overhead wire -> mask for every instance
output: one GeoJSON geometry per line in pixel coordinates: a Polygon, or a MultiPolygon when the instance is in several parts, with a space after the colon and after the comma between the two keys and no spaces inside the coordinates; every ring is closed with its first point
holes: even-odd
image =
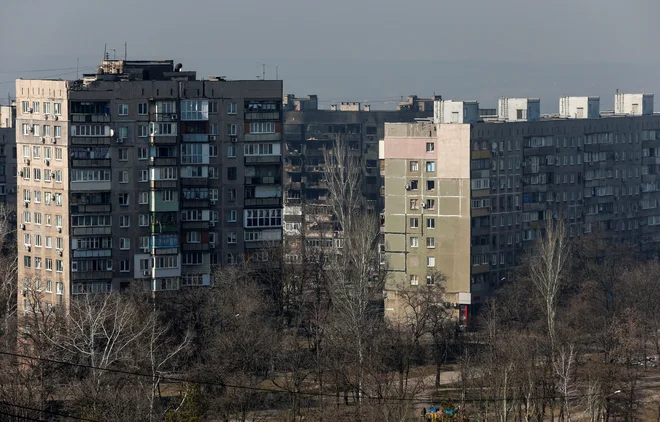
{"type": "MultiPolygon", "coordinates": [[[[81,67],[77,69],[63,73],[52,75],[40,77],[39,79],[50,79],[68,75],[76,73],[83,70],[87,70],[95,68],[94,66],[88,66],[84,67],[81,67]]],[[[6,84],[15,83],[16,79],[12,80],[2,81],[0,81],[0,85],[6,84]]]]}
{"type": "Polygon", "coordinates": [[[60,413],[30,407],[22,405],[14,404],[8,402],[4,402],[0,401],[0,406],[5,405],[3,406],[8,406],[18,408],[25,410],[29,410],[31,411],[43,413],[55,416],[58,416],[71,419],[88,422],[100,422],[96,420],[71,415],[67,415],[60,413]]]}
{"type": "MultiPolygon", "coordinates": [[[[287,390],[283,389],[279,390],[266,388],[200,380],[159,375],[160,380],[176,383],[185,383],[196,384],[263,392],[268,393],[282,393],[302,396],[319,397],[329,397],[336,398],[338,393],[327,393],[296,391],[287,390]]],[[[121,374],[153,378],[152,374],[117,369],[96,367],[96,366],[58,360],[40,357],[36,357],[15,353],[0,351],[0,354],[9,356],[60,364],[121,374]]],[[[365,395],[360,395],[361,399],[384,401],[401,401],[423,404],[436,401],[431,398],[391,397],[386,396],[382,397],[365,395]]],[[[536,400],[543,399],[562,399],[566,398],[572,400],[598,395],[601,393],[582,393],[565,396],[546,396],[526,397],[526,399],[536,400]]],[[[466,403],[496,401],[509,401],[515,399],[512,397],[494,397],[469,398],[459,400],[466,403]]],[[[636,388],[636,391],[645,390],[653,390],[660,389],[660,385],[653,385],[649,386],[636,388]]],[[[612,393],[604,397],[610,397],[617,393],[612,393]]]]}

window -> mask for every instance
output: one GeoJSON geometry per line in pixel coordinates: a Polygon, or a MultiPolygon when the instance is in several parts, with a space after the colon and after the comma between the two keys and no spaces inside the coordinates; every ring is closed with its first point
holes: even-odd
{"type": "Polygon", "coordinates": [[[150,179],[149,178],[148,170],[140,170],[139,182],[146,182],[150,179]]]}
{"type": "Polygon", "coordinates": [[[427,256],[426,265],[428,267],[435,267],[435,256],[427,256]]]}
{"type": "Polygon", "coordinates": [[[413,248],[417,248],[418,246],[418,237],[410,237],[410,247],[413,248]]]}
{"type": "Polygon", "coordinates": [[[217,145],[210,145],[209,148],[209,156],[212,157],[217,157],[218,155],[218,149],[217,145]]]}
{"type": "Polygon", "coordinates": [[[52,293],[52,284],[53,284],[52,280],[47,280],[46,285],[46,292],[52,293]]]}
{"type": "Polygon", "coordinates": [[[56,249],[59,250],[63,250],[63,238],[59,237],[57,237],[56,240],[56,249]]]}
{"type": "Polygon", "coordinates": [[[251,134],[257,134],[264,133],[266,134],[271,133],[275,133],[275,122],[251,122],[249,128],[251,134]]]}
{"type": "Polygon", "coordinates": [[[142,204],[148,204],[149,194],[148,192],[140,192],[139,195],[139,203],[142,204]]]}
{"type": "Polygon", "coordinates": [[[126,215],[121,215],[119,218],[119,224],[121,228],[126,228],[130,227],[130,216],[126,215]]]}
{"type": "Polygon", "coordinates": [[[122,206],[128,206],[129,204],[129,194],[127,193],[121,193],[123,194],[119,194],[119,205],[122,206]]]}
{"type": "Polygon", "coordinates": [[[198,265],[203,264],[203,257],[201,253],[191,252],[187,252],[189,253],[184,253],[182,257],[182,265],[198,265]]]}
{"type": "Polygon", "coordinates": [[[138,115],[147,115],[148,113],[148,104],[146,103],[139,103],[138,106],[138,115]]]}
{"type": "Polygon", "coordinates": [[[33,158],[36,159],[40,159],[41,157],[41,153],[40,155],[41,149],[41,147],[39,146],[33,146],[33,158]]]}
{"type": "Polygon", "coordinates": [[[433,199],[427,199],[426,201],[425,208],[429,210],[434,210],[435,208],[435,200],[433,199]]]}
{"type": "Polygon", "coordinates": [[[111,181],[111,175],[110,170],[81,169],[72,169],[71,173],[70,171],[71,182],[88,182],[111,181]]]}
{"type": "Polygon", "coordinates": [[[174,200],[174,196],[173,191],[167,190],[163,190],[165,191],[161,191],[161,201],[166,202],[173,202],[174,200]]]}
{"type": "Polygon", "coordinates": [[[126,148],[120,148],[119,151],[119,161],[128,161],[128,149],[126,148]]]}
{"type": "Polygon", "coordinates": [[[22,133],[24,136],[28,136],[31,132],[31,126],[28,124],[22,124],[22,133]]]}
{"type": "Polygon", "coordinates": [[[426,225],[427,229],[434,229],[435,227],[435,218],[427,218],[426,221],[427,224],[426,225]]]}
{"type": "MultiPolygon", "coordinates": [[[[56,138],[60,138],[61,136],[61,126],[54,126],[54,137],[56,138]]],[[[60,159],[61,161],[61,158],[60,159]]]]}
{"type": "Polygon", "coordinates": [[[192,232],[187,232],[186,237],[187,243],[200,243],[201,241],[201,237],[199,232],[191,231],[192,232]]]}
{"type": "Polygon", "coordinates": [[[55,170],[55,181],[58,183],[62,183],[63,179],[62,178],[62,170],[55,170]]]}
{"type": "Polygon", "coordinates": [[[120,174],[119,183],[128,183],[129,181],[129,176],[128,171],[120,171],[120,174]]]}
{"type": "Polygon", "coordinates": [[[228,167],[227,170],[227,179],[230,180],[237,180],[237,167],[228,167]]]}
{"type": "Polygon", "coordinates": [[[55,160],[60,161],[62,160],[62,148],[55,148],[55,160]]]}
{"type": "Polygon", "coordinates": [[[435,161],[427,161],[426,164],[426,172],[434,172],[435,170],[435,161]]]}
{"type": "Polygon", "coordinates": [[[118,107],[118,114],[121,116],[127,116],[129,108],[127,104],[119,104],[118,107]]]}
{"type": "Polygon", "coordinates": [[[427,153],[434,152],[434,143],[432,142],[427,142],[426,145],[426,151],[427,153]]]}
{"type": "Polygon", "coordinates": [[[227,211],[227,222],[232,222],[232,223],[237,221],[237,211],[235,210],[229,210],[231,211],[227,211]]]}
{"type": "Polygon", "coordinates": [[[409,164],[410,173],[411,172],[418,172],[419,170],[419,162],[417,161],[411,161],[409,164]]]}
{"type": "Polygon", "coordinates": [[[209,178],[214,179],[218,179],[219,177],[219,169],[216,167],[210,167],[209,166],[208,171],[209,178]]]}
{"type": "Polygon", "coordinates": [[[140,214],[139,217],[139,226],[144,227],[149,225],[149,215],[145,214],[140,214]]]}
{"type": "Polygon", "coordinates": [[[56,103],[58,102],[54,103],[54,114],[57,115],[61,115],[61,103],[56,103]]]}
{"type": "Polygon", "coordinates": [[[34,239],[35,247],[42,247],[42,238],[40,234],[35,234],[34,239]]]}
{"type": "Polygon", "coordinates": [[[27,114],[31,112],[30,108],[30,104],[29,101],[22,101],[22,112],[23,114],[27,114]]]}
{"type": "Polygon", "coordinates": [[[410,228],[418,228],[419,226],[419,219],[417,218],[410,218],[410,228]]]}
{"type": "Polygon", "coordinates": [[[230,158],[235,158],[236,156],[236,147],[235,145],[231,145],[227,147],[227,157],[230,158]]]}
{"type": "Polygon", "coordinates": [[[410,285],[416,286],[419,285],[419,280],[417,275],[410,275],[410,285]]]}
{"type": "Polygon", "coordinates": [[[45,269],[48,271],[52,271],[53,269],[53,265],[52,258],[45,258],[45,269]]]}
{"type": "Polygon", "coordinates": [[[33,113],[40,113],[40,102],[38,101],[34,101],[33,104],[33,113]]]}
{"type": "Polygon", "coordinates": [[[209,106],[208,101],[194,100],[182,100],[181,103],[181,116],[182,120],[195,121],[208,120],[209,106]]]}
{"type": "Polygon", "coordinates": [[[209,102],[209,113],[218,113],[218,102],[216,101],[211,101],[213,102],[209,102]]]}
{"type": "Polygon", "coordinates": [[[433,180],[427,180],[427,191],[431,191],[435,190],[435,181],[433,180]]]}
{"type": "Polygon", "coordinates": [[[227,114],[232,115],[236,114],[237,112],[237,107],[236,103],[228,103],[227,106],[227,114]]]}
{"type": "Polygon", "coordinates": [[[237,125],[235,124],[228,124],[227,127],[227,134],[230,136],[237,136],[237,125]]]}
{"type": "Polygon", "coordinates": [[[148,148],[141,147],[139,148],[138,149],[138,160],[147,160],[149,156],[148,153],[148,148]]]}
{"type": "Polygon", "coordinates": [[[435,248],[435,241],[434,237],[427,237],[426,240],[426,247],[430,249],[435,248]]]}
{"type": "Polygon", "coordinates": [[[130,248],[130,238],[120,238],[120,249],[123,250],[129,250],[130,248]]]}
{"type": "Polygon", "coordinates": [[[410,190],[418,190],[419,181],[417,180],[411,180],[409,186],[410,190]]]}
{"type": "Polygon", "coordinates": [[[213,123],[209,125],[209,134],[212,135],[218,135],[218,125],[213,123]]]}
{"type": "MultiPolygon", "coordinates": [[[[62,223],[63,219],[62,215],[56,215],[56,226],[58,227],[62,227],[62,223]]],[[[50,214],[47,214],[47,225],[50,225],[50,214]]]]}
{"type": "Polygon", "coordinates": [[[230,244],[236,244],[237,242],[237,233],[235,232],[229,232],[227,235],[227,243],[230,244]]]}
{"type": "Polygon", "coordinates": [[[229,188],[228,187],[227,192],[228,201],[232,202],[236,200],[236,189],[234,188],[229,188]]]}
{"type": "Polygon", "coordinates": [[[130,272],[130,260],[120,260],[120,272],[130,272]]]}
{"type": "Polygon", "coordinates": [[[56,206],[62,206],[62,194],[60,193],[54,193],[53,197],[56,206]]]}
{"type": "Polygon", "coordinates": [[[282,227],[282,209],[260,209],[258,210],[245,210],[245,227],[282,227]]]}
{"type": "Polygon", "coordinates": [[[417,210],[419,207],[419,200],[417,199],[410,199],[410,209],[413,210],[417,210]]]}
{"type": "Polygon", "coordinates": [[[31,268],[31,257],[29,256],[24,256],[24,267],[27,268],[31,268]]]}
{"type": "Polygon", "coordinates": [[[56,282],[56,294],[59,295],[63,295],[63,282],[56,282]]]}

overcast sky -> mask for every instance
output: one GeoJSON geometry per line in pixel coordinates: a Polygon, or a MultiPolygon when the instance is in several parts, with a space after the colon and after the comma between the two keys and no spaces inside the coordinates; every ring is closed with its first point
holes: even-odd
{"type": "Polygon", "coordinates": [[[614,90],[654,92],[660,96],[660,57],[658,53],[660,5],[659,0],[318,0],[108,0],[0,0],[0,99],[13,90],[12,80],[18,77],[53,77],[74,78],[77,58],[83,73],[100,62],[106,42],[111,56],[123,57],[124,42],[128,42],[128,59],[171,59],[182,62],[187,70],[197,70],[200,76],[226,76],[233,79],[251,79],[261,74],[261,63],[267,63],[267,78],[274,78],[276,65],[287,92],[299,95],[318,93],[324,105],[343,100],[369,101],[376,107],[388,107],[401,96],[441,94],[446,98],[480,100],[483,106],[494,106],[498,96],[540,96],[544,112],[556,111],[559,94],[602,95],[603,107],[611,107],[614,90]]]}

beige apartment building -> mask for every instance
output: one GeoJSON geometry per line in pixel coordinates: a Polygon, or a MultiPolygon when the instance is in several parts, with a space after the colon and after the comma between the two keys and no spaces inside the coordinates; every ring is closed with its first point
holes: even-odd
{"type": "Polygon", "coordinates": [[[94,74],[84,75],[83,80],[17,80],[18,212],[19,281],[24,288],[19,292],[19,307],[27,306],[26,289],[39,289],[48,303],[66,305],[71,295],[125,289],[135,282],[155,293],[211,284],[212,267],[249,260],[256,265],[271,265],[265,245],[282,240],[282,109],[282,81],[270,80],[229,81],[222,78],[197,79],[195,74],[170,61],[142,61],[105,60],[94,74]]]}
{"type": "MultiPolygon", "coordinates": [[[[660,240],[660,115],[653,115],[652,95],[617,94],[616,101],[621,105],[616,112],[597,112],[599,100],[593,97],[565,97],[560,100],[562,116],[540,116],[538,99],[501,98],[498,110],[506,110],[506,115],[485,119],[473,110],[473,102],[466,102],[451,114],[449,121],[437,112],[435,120],[385,125],[385,138],[381,145],[381,159],[384,163],[384,211],[385,254],[390,270],[385,299],[386,314],[395,315],[399,309],[397,290],[400,286],[433,283],[438,271],[447,277],[445,300],[455,304],[464,323],[495,287],[509,277],[511,268],[518,264],[524,251],[543,235],[545,218],[562,219],[568,223],[570,236],[580,236],[599,224],[613,241],[625,242],[645,252],[654,253],[660,240]]],[[[437,102],[436,108],[449,109],[450,105],[437,102]]]]}

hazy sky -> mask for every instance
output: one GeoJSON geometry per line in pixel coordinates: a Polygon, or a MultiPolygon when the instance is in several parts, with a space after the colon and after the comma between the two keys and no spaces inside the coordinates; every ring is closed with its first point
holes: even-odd
{"type": "Polygon", "coordinates": [[[557,97],[562,94],[601,95],[603,107],[611,107],[614,90],[655,92],[660,97],[660,57],[658,53],[660,4],[658,0],[357,0],[184,0],[1,0],[0,31],[0,99],[13,90],[12,80],[18,77],[75,77],[76,58],[84,71],[100,62],[106,42],[111,56],[124,54],[124,42],[128,42],[128,59],[173,59],[202,76],[220,75],[235,79],[251,79],[261,74],[261,63],[267,63],[267,78],[274,78],[276,64],[286,92],[301,95],[317,93],[325,105],[342,100],[370,101],[375,107],[387,107],[401,96],[415,93],[425,97],[435,92],[447,98],[480,100],[484,106],[493,106],[499,96],[540,96],[544,112],[557,111],[557,97]],[[40,72],[18,72],[44,69],[57,69],[40,72]]]}

